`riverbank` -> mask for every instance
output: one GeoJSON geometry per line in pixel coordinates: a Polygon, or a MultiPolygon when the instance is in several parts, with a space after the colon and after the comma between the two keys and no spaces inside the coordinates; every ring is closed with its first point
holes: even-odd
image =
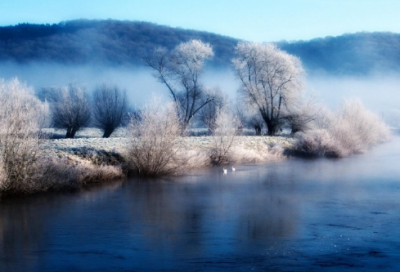
{"type": "MultiPolygon", "coordinates": [[[[78,157],[82,157],[85,150],[89,150],[92,152],[104,152],[112,154],[117,154],[123,157],[127,157],[127,147],[129,140],[126,136],[126,132],[123,128],[117,131],[109,138],[101,138],[101,131],[93,128],[80,131],[75,139],[71,139],[59,138],[62,134],[58,131],[47,130],[56,139],[44,139],[41,145],[42,150],[48,155],[59,157],[65,155],[78,157]]],[[[246,136],[237,136],[232,147],[235,158],[233,158],[235,163],[257,163],[275,160],[280,160],[284,158],[283,153],[285,149],[293,149],[295,141],[293,137],[285,136],[258,136],[248,135],[246,136]]],[[[212,136],[188,136],[186,137],[181,137],[179,141],[179,146],[189,152],[203,154],[208,152],[212,147],[212,136]]]]}
{"type": "MultiPolygon", "coordinates": [[[[124,129],[120,129],[109,138],[101,138],[102,132],[96,129],[86,129],[79,132],[74,139],[64,139],[64,131],[48,129],[43,132],[48,136],[40,140],[39,150],[35,151],[37,159],[29,165],[28,175],[16,181],[11,177],[1,176],[0,183],[0,191],[3,195],[28,194],[45,191],[78,188],[93,183],[100,183],[115,180],[125,179],[136,171],[129,154],[129,146],[132,145],[124,129]]],[[[269,137],[265,136],[236,136],[229,151],[226,155],[227,160],[223,160],[224,165],[237,165],[282,160],[286,159],[285,150],[292,149],[295,141],[292,137],[284,136],[269,137]]],[[[180,171],[173,173],[177,175],[204,168],[210,167],[215,163],[211,160],[211,156],[215,151],[217,139],[210,136],[187,136],[178,138],[178,142],[174,147],[175,151],[179,160],[180,171]]],[[[200,131],[194,131],[190,135],[205,135],[200,131]]]]}

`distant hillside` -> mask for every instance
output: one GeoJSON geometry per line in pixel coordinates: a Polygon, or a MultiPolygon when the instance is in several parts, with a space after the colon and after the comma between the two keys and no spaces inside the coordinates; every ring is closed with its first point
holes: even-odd
{"type": "MultiPolygon", "coordinates": [[[[172,49],[178,44],[193,39],[199,39],[212,45],[215,52],[215,56],[211,64],[215,66],[229,66],[233,54],[234,48],[239,40],[211,33],[157,25],[152,23],[125,21],[105,20],[100,21],[92,20],[74,20],[51,25],[23,24],[12,26],[0,27],[0,62],[13,61],[20,63],[25,63],[35,61],[48,61],[66,64],[99,64],[119,66],[134,65],[142,65],[141,57],[147,52],[157,46],[162,46],[172,49]]],[[[314,39],[309,41],[281,42],[277,43],[280,48],[301,58],[303,64],[309,72],[319,72],[333,74],[365,75],[373,72],[385,70],[400,71],[400,34],[388,33],[357,33],[333,37],[314,39]]]]}
{"type": "Polygon", "coordinates": [[[212,63],[216,65],[227,65],[232,57],[233,49],[239,40],[211,33],[163,26],[150,23],[108,20],[99,21],[93,20],[74,20],[51,25],[21,24],[14,26],[0,27],[0,61],[15,61],[21,63],[33,61],[50,61],[68,64],[75,64],[98,63],[109,65],[135,65],[142,64],[142,55],[157,46],[163,46],[171,49],[180,43],[193,39],[199,39],[212,45],[214,50],[215,56],[212,63]]]}
{"type": "Polygon", "coordinates": [[[309,41],[300,41],[289,43],[284,42],[279,44],[282,49],[301,58],[302,61],[309,71],[317,71],[326,72],[332,74],[351,74],[362,75],[377,72],[387,71],[400,72],[400,34],[376,32],[378,33],[365,33],[347,34],[336,37],[330,37],[314,39],[309,41]]]}

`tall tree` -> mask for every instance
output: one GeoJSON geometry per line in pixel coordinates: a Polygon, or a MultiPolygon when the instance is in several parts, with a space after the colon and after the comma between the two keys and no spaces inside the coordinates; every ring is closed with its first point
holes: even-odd
{"type": "Polygon", "coordinates": [[[302,88],[302,79],[303,69],[299,59],[280,50],[274,44],[249,42],[240,42],[236,48],[236,57],[232,60],[237,78],[241,81],[241,92],[249,105],[258,111],[266,124],[268,131],[268,135],[274,135],[278,131],[284,120],[285,114],[298,100],[298,95],[302,88]]]}
{"type": "Polygon", "coordinates": [[[197,40],[192,40],[188,42],[179,44],[174,50],[170,51],[164,48],[158,48],[149,56],[145,58],[147,65],[156,71],[155,77],[168,88],[171,97],[178,107],[178,112],[182,125],[183,130],[187,128],[192,118],[206,105],[215,99],[213,95],[205,91],[204,87],[201,83],[201,77],[203,70],[205,60],[210,59],[213,55],[213,51],[210,45],[197,40]]]}

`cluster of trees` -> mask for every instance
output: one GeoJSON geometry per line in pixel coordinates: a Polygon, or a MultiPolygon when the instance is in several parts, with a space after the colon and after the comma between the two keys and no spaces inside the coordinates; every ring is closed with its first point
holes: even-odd
{"type": "MultiPolygon", "coordinates": [[[[239,96],[239,101],[235,109],[230,109],[239,121],[238,127],[252,126],[259,135],[264,127],[269,135],[275,135],[285,128],[291,129],[292,133],[303,132],[309,129],[319,113],[320,107],[312,100],[305,101],[303,93],[303,84],[304,72],[300,59],[281,50],[275,44],[248,42],[239,42],[235,48],[235,53],[231,61],[236,77],[240,81],[239,96]]],[[[175,48],[157,47],[152,51],[148,52],[143,58],[146,65],[154,70],[154,75],[157,80],[164,84],[177,111],[182,135],[194,118],[201,121],[212,133],[216,130],[217,116],[220,111],[229,107],[228,102],[220,89],[209,87],[204,85],[202,78],[206,61],[211,61],[214,56],[214,50],[210,44],[196,39],[178,44],[175,48]]],[[[77,131],[86,126],[91,125],[103,130],[103,137],[109,137],[117,127],[128,120],[128,105],[126,93],[115,86],[103,84],[95,89],[90,98],[85,89],[73,84],[66,87],[56,87],[44,88],[38,93],[38,97],[49,104],[52,127],[66,129],[66,138],[74,138],[77,131]]]]}
{"type": "MultiPolygon", "coordinates": [[[[235,55],[232,61],[236,76],[242,82],[240,87],[242,116],[248,116],[250,111],[252,116],[250,120],[260,135],[262,126],[266,126],[269,135],[274,135],[285,126],[290,126],[294,132],[301,131],[312,118],[312,111],[306,111],[301,94],[302,89],[303,69],[299,59],[280,50],[274,44],[265,44],[246,42],[241,42],[236,46],[235,55]]],[[[171,99],[177,107],[183,130],[187,128],[190,122],[196,115],[212,132],[215,128],[217,112],[222,108],[227,106],[227,102],[220,90],[204,86],[201,79],[205,61],[213,56],[213,51],[210,45],[197,40],[193,40],[181,44],[171,51],[161,47],[157,48],[145,58],[146,64],[155,70],[155,77],[165,85],[170,94],[171,99]]],[[[241,119],[244,124],[244,118],[241,119]]]]}
{"type": "Polygon", "coordinates": [[[66,129],[66,138],[74,138],[77,131],[91,124],[103,131],[103,137],[108,138],[128,117],[128,104],[126,92],[121,90],[116,86],[104,84],[99,86],[93,91],[91,100],[85,89],[73,84],[66,87],[56,88],[58,87],[43,88],[38,95],[41,100],[49,103],[51,114],[51,125],[56,128],[66,129]]]}
{"type": "MultiPolygon", "coordinates": [[[[70,188],[86,182],[92,182],[125,177],[120,165],[104,165],[100,162],[96,164],[77,158],[50,156],[43,147],[43,140],[42,128],[46,125],[49,108],[53,107],[52,103],[62,103],[56,99],[49,103],[40,101],[35,95],[33,89],[15,79],[8,81],[0,79],[0,101],[2,106],[0,110],[0,195],[12,193],[29,193],[64,187],[70,188]]],[[[57,93],[54,97],[58,95],[64,99],[68,98],[81,99],[81,94],[77,88],[65,89],[61,94],[57,93]]],[[[72,103],[65,106],[70,111],[74,110],[82,112],[78,116],[84,116],[82,109],[72,103]]],[[[64,111],[63,106],[58,109],[64,111]]],[[[67,130],[70,135],[72,130],[67,130]]]]}

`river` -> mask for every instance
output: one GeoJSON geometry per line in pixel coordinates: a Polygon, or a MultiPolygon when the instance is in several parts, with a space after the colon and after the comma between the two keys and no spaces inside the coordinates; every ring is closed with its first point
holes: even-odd
{"type": "Polygon", "coordinates": [[[176,178],[157,180],[141,180],[135,179],[94,186],[73,192],[51,193],[19,198],[5,199],[0,202],[0,271],[224,271],[382,271],[400,271],[400,137],[395,135],[392,141],[379,146],[366,153],[339,160],[325,159],[308,160],[294,159],[266,164],[237,166],[235,173],[229,168],[227,174],[223,174],[222,168],[212,168],[176,178]]]}

